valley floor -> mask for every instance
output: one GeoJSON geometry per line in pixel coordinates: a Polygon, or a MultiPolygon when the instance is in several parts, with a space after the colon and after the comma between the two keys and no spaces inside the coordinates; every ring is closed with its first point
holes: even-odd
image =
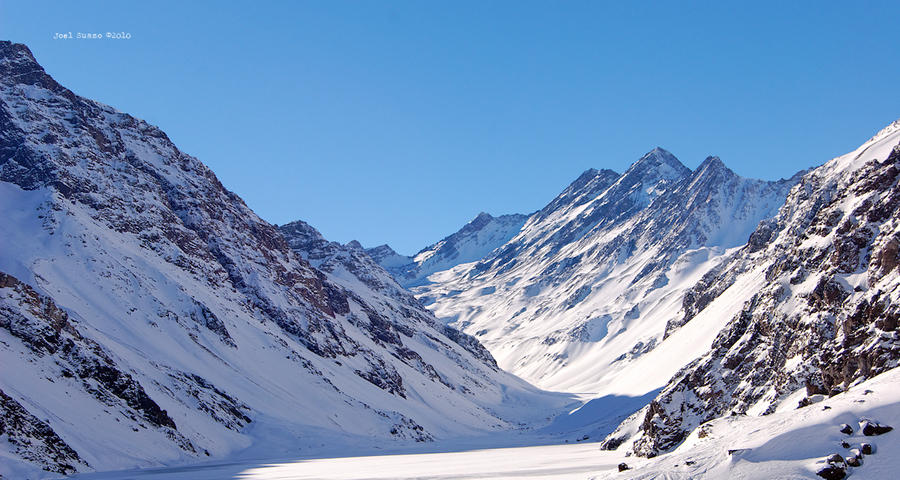
{"type": "Polygon", "coordinates": [[[614,470],[621,459],[620,453],[600,451],[596,442],[579,444],[475,450],[455,452],[312,459],[266,463],[235,463],[126,472],[116,472],[78,476],[77,478],[87,480],[129,479],[152,480],[202,480],[239,479],[243,480],[306,479],[517,479],[583,479],[592,477],[602,470],[614,470]]]}
{"type": "MultiPolygon", "coordinates": [[[[824,466],[824,458],[834,452],[846,457],[863,442],[874,445],[874,454],[865,456],[861,466],[847,470],[850,478],[882,479],[897,478],[900,473],[900,428],[883,435],[867,437],[860,435],[858,421],[868,419],[900,427],[900,369],[895,369],[854,387],[847,392],[800,409],[795,408],[802,394],[789,398],[778,412],[764,417],[727,417],[715,420],[700,428],[706,431],[702,438],[697,430],[674,452],[649,460],[625,456],[621,453],[601,451],[595,442],[503,448],[488,448],[492,444],[504,444],[500,437],[424,445],[413,452],[377,455],[335,451],[330,455],[274,461],[246,461],[144,470],[87,474],[75,477],[81,480],[138,479],[142,480],[285,479],[649,479],[731,478],[740,479],[818,479],[815,472],[824,466]],[[852,425],[854,433],[848,436],[839,432],[842,423],[852,425]],[[618,473],[617,464],[627,462],[632,469],[618,473]],[[841,446],[842,440],[850,444],[850,449],[841,446]]],[[[534,436],[514,434],[505,438],[506,446],[542,439],[534,436]]]]}

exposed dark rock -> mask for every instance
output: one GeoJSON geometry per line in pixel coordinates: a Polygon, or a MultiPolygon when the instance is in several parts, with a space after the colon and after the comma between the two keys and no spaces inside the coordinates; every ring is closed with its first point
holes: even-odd
{"type": "Polygon", "coordinates": [[[625,471],[630,469],[631,468],[627,465],[628,464],[623,462],[623,463],[618,464],[618,471],[621,472],[625,471]]]}
{"type": "Polygon", "coordinates": [[[889,432],[893,430],[893,427],[887,425],[883,425],[877,422],[872,421],[868,420],[860,421],[860,431],[866,436],[875,436],[884,434],[889,432]]]}
{"type": "Polygon", "coordinates": [[[383,390],[406,399],[406,393],[402,377],[393,366],[385,362],[381,359],[372,355],[364,355],[369,365],[369,369],[364,371],[359,369],[353,370],[357,375],[383,390]]]}
{"type": "Polygon", "coordinates": [[[872,444],[868,443],[862,443],[860,446],[860,450],[862,454],[866,455],[870,455],[874,454],[875,450],[872,444]]]}
{"type": "Polygon", "coordinates": [[[418,442],[430,442],[434,440],[432,436],[425,431],[423,427],[410,419],[402,417],[400,422],[392,426],[390,430],[391,435],[403,438],[408,438],[418,442]]]}
{"type": "Polygon", "coordinates": [[[148,396],[142,385],[129,374],[119,370],[110,354],[97,343],[84,337],[72,323],[67,313],[56,305],[51,298],[39,294],[32,288],[10,275],[0,272],[0,288],[10,289],[9,296],[0,305],[0,327],[21,340],[38,355],[50,355],[57,358],[57,363],[66,366],[68,371],[84,381],[84,388],[99,400],[108,403],[119,399],[138,412],[153,426],[176,429],[175,423],[159,405],[148,396]],[[26,312],[18,308],[23,305],[30,307],[26,312]],[[96,388],[88,380],[96,381],[96,388]]]}
{"type": "Polygon", "coordinates": [[[827,480],[843,480],[846,476],[846,469],[842,466],[832,465],[828,465],[817,471],[817,475],[827,480]]]}
{"type": "Polygon", "coordinates": [[[612,437],[608,438],[601,442],[600,447],[601,450],[616,450],[628,437],[623,436],[621,437],[612,437]]]}
{"type": "Polygon", "coordinates": [[[854,431],[853,429],[850,425],[846,424],[842,424],[839,431],[844,434],[847,435],[852,435],[854,431]]]}
{"type": "Polygon", "coordinates": [[[243,427],[252,422],[249,416],[251,410],[247,405],[220,389],[204,378],[196,374],[184,372],[173,372],[168,374],[175,382],[174,386],[188,394],[193,400],[194,408],[207,414],[217,422],[234,431],[240,431],[243,427]]]}
{"type": "Polygon", "coordinates": [[[78,468],[88,466],[86,462],[47,424],[28,412],[21,404],[0,390],[0,435],[10,446],[10,450],[15,454],[26,460],[34,463],[46,471],[68,475],[76,472],[78,468]]]}

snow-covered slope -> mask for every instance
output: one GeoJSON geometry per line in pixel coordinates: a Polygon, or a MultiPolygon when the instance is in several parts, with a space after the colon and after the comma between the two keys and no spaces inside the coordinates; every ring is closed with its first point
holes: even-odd
{"type": "Polygon", "coordinates": [[[704,479],[823,479],[817,473],[829,466],[827,458],[836,454],[845,460],[836,463],[850,478],[871,479],[897,478],[900,466],[900,370],[895,369],[851,388],[845,392],[798,409],[798,399],[804,395],[803,391],[782,401],[776,412],[764,417],[728,416],[715,419],[694,430],[676,451],[648,460],[631,457],[622,460],[631,468],[623,472],[609,471],[593,477],[599,479],[656,479],[663,478],[675,480],[704,479]],[[866,420],[893,427],[893,431],[878,435],[866,435],[859,425],[866,420]],[[859,457],[859,466],[844,466],[847,459],[859,457]],[[871,445],[871,454],[865,454],[863,444],[871,445]],[[840,431],[845,424],[853,431],[848,434],[840,431]]]}
{"type": "Polygon", "coordinates": [[[714,331],[704,339],[668,337],[680,317],[684,293],[733,249],[745,243],[760,220],[774,215],[797,178],[772,182],[740,178],[713,156],[692,172],[667,151],[657,148],[642,157],[621,175],[609,170],[588,170],[542,210],[531,216],[517,235],[483,259],[431,275],[428,282],[413,290],[440,318],[483,341],[502,367],[544,388],[611,395],[641,396],[664,385],[671,375],[710,345],[714,331]],[[662,346],[667,355],[648,362],[643,358],[662,346]]]}
{"type": "Polygon", "coordinates": [[[506,242],[518,233],[529,215],[513,214],[494,217],[489,214],[482,212],[457,232],[422,250],[412,257],[400,255],[387,245],[383,245],[366,250],[370,256],[393,275],[402,286],[409,287],[424,283],[429,275],[435,272],[446,270],[460,264],[472,262],[481,259],[506,242]]]}
{"type": "Polygon", "coordinates": [[[337,442],[411,442],[508,428],[541,419],[569,400],[543,393],[498,369],[476,341],[438,324],[370,261],[367,272],[354,272],[353,250],[335,252],[329,261],[295,245],[310,261],[296,254],[277,228],[261,220],[202,163],[178,150],[158,128],[97,102],[79,97],[49,78],[24,45],[0,42],[0,307],[0,428],[0,476],[30,478],[40,468],[59,473],[193,462],[254,448],[269,454],[337,442]]]}
{"type": "Polygon", "coordinates": [[[780,400],[803,387],[807,395],[834,394],[859,381],[896,367],[900,361],[900,268],[900,133],[900,122],[895,122],[856,150],[807,173],[793,189],[776,217],[759,225],[746,246],[704,276],[685,296],[683,317],[673,324],[671,338],[704,336],[704,345],[710,331],[718,332],[709,351],[675,375],[654,401],[619,427],[608,439],[614,444],[624,443],[641,455],[651,456],[675,448],[695,427],[708,420],[730,414],[764,415],[772,412],[780,400]]]}

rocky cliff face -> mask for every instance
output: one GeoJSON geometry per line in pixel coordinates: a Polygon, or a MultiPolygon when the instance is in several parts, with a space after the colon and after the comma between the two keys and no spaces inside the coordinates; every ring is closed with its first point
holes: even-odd
{"type": "Polygon", "coordinates": [[[552,409],[563,403],[500,371],[479,343],[439,324],[364,255],[353,248],[337,251],[321,238],[307,239],[309,246],[288,242],[277,228],[260,219],[201,162],[177,149],[161,130],[114,108],[74,95],[47,75],[25,46],[0,41],[0,215],[5,220],[0,235],[0,358],[4,371],[0,384],[4,423],[0,451],[5,458],[0,475],[16,477],[34,467],[63,472],[171,464],[232,454],[251,445],[271,452],[287,448],[269,439],[292,437],[291,449],[322,445],[324,439],[356,442],[417,441],[511,427],[530,415],[504,405],[512,395],[552,409]]]}
{"type": "Polygon", "coordinates": [[[725,258],[729,250],[744,244],[760,220],[773,216],[798,178],[772,182],[741,178],[712,156],[691,172],[670,153],[658,148],[643,156],[621,175],[609,170],[588,170],[543,209],[530,217],[516,236],[478,262],[434,274],[429,281],[413,290],[440,318],[482,340],[503,367],[545,388],[641,396],[663,384],[678,368],[692,359],[695,339],[673,339],[667,349],[679,352],[662,363],[640,359],[663,343],[679,322],[682,293],[725,258]]]}
{"type": "MultiPolygon", "coordinates": [[[[613,445],[624,442],[630,432],[637,432],[630,447],[640,455],[651,456],[674,449],[697,425],[717,417],[736,414],[765,415],[772,412],[789,394],[804,388],[807,395],[832,395],[897,365],[900,358],[898,253],[900,242],[900,145],[900,122],[895,122],[855,151],[831,161],[804,175],[774,219],[761,223],[741,250],[703,277],[684,297],[683,316],[676,325],[689,329],[693,321],[716,310],[717,300],[730,295],[741,301],[742,306],[717,335],[710,350],[678,373],[652,402],[610,436],[613,445]]],[[[810,403],[801,399],[799,405],[810,403]]]]}

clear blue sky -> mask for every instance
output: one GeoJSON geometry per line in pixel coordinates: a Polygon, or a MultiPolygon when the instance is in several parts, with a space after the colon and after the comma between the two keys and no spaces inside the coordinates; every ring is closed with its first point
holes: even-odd
{"type": "Polygon", "coordinates": [[[181,149],[200,158],[262,217],[277,224],[303,218],[335,241],[357,239],[367,246],[388,243],[408,254],[456,230],[480,211],[496,214],[536,211],[588,167],[620,170],[657,145],[670,150],[692,169],[712,153],[741,175],[769,179],[784,177],[851,150],[900,115],[900,41],[897,36],[898,2],[729,2],[448,2],[426,1],[218,2],[0,1],[0,38],[26,43],[51,75],[80,95],[96,99],[161,126],[181,149]],[[52,40],[53,32],[130,32],[130,40],[52,40]]]}

